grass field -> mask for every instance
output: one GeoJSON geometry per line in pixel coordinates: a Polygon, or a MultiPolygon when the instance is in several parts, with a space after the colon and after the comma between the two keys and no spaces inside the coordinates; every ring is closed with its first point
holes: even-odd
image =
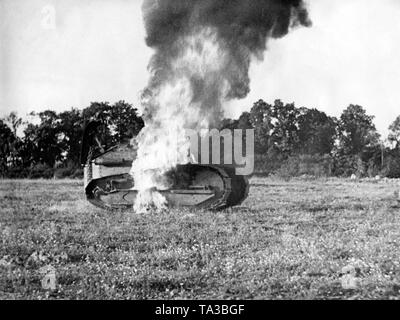
{"type": "Polygon", "coordinates": [[[0,180],[0,299],[40,299],[51,298],[74,299],[206,299],[383,299],[400,297],[400,209],[394,206],[393,193],[399,182],[370,181],[359,182],[335,179],[321,180],[292,180],[288,182],[264,178],[252,178],[249,197],[241,206],[221,212],[174,210],[165,213],[140,215],[118,212],[111,213],[93,207],[84,200],[81,181],[65,180],[0,180]],[[44,290],[41,281],[46,274],[45,266],[53,266],[56,282],[54,290],[44,290]]]}

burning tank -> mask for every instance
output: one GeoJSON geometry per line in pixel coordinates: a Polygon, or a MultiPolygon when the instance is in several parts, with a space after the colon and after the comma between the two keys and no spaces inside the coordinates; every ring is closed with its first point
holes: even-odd
{"type": "MultiPolygon", "coordinates": [[[[84,187],[87,200],[96,206],[106,209],[128,210],[133,208],[138,194],[133,178],[130,173],[132,163],[136,156],[136,147],[129,142],[119,144],[106,148],[97,134],[102,124],[98,121],[92,121],[85,127],[82,144],[81,162],[84,167],[84,187]]],[[[210,210],[219,210],[240,204],[246,199],[249,189],[249,184],[246,177],[235,174],[235,168],[230,166],[216,165],[209,165],[187,163],[175,167],[164,175],[168,179],[170,187],[157,191],[166,199],[168,207],[191,207],[210,210]]]]}

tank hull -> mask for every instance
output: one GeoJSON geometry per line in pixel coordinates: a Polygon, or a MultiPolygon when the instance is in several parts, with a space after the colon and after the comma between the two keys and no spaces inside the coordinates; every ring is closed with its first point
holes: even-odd
{"type": "MultiPolygon", "coordinates": [[[[193,207],[201,209],[218,210],[241,204],[248,194],[249,184],[245,177],[232,175],[233,169],[220,166],[206,165],[196,164],[187,164],[177,166],[176,171],[182,176],[186,176],[184,184],[179,179],[167,189],[158,189],[150,190],[150,192],[156,191],[162,195],[166,200],[168,207],[193,207]]],[[[133,208],[135,203],[138,192],[135,188],[134,180],[128,172],[123,173],[114,171],[130,169],[118,167],[111,169],[115,174],[101,176],[102,173],[110,173],[110,169],[96,168],[93,174],[93,167],[91,177],[88,176],[86,180],[85,191],[88,201],[97,206],[106,209],[128,210],[133,208]]],[[[91,169],[87,168],[85,172],[89,173],[91,169]]]]}
{"type": "MultiPolygon", "coordinates": [[[[164,174],[168,176],[170,182],[168,188],[149,190],[149,192],[157,192],[165,198],[168,207],[191,207],[214,210],[219,210],[241,204],[248,195],[249,185],[247,177],[235,175],[235,168],[230,166],[210,165],[188,163],[177,166],[164,174]]],[[[135,189],[135,182],[129,173],[136,155],[136,149],[130,143],[120,144],[106,150],[99,150],[90,138],[94,136],[93,132],[85,131],[82,146],[82,155],[81,162],[84,167],[84,187],[87,200],[96,206],[106,209],[133,210],[138,193],[135,189]]],[[[92,130],[96,130],[96,126],[91,125],[92,130]]]]}

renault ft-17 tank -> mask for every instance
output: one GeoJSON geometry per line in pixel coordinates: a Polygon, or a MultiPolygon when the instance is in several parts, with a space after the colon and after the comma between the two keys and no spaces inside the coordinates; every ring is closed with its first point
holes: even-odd
{"type": "MultiPolygon", "coordinates": [[[[138,192],[135,188],[135,184],[133,178],[129,173],[136,155],[136,148],[129,142],[122,143],[108,148],[103,145],[98,133],[101,123],[97,121],[91,121],[86,127],[84,131],[82,145],[81,162],[84,167],[84,186],[87,199],[93,204],[102,208],[127,210],[133,208],[138,192]]],[[[196,164],[189,163],[180,165],[166,173],[170,183],[170,188],[157,191],[167,200],[168,207],[192,207],[213,210],[218,210],[241,204],[248,195],[249,185],[247,177],[235,175],[235,168],[230,166],[196,164]]]]}

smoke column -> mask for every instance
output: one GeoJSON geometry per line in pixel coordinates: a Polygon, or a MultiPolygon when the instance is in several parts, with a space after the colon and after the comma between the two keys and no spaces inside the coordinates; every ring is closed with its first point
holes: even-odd
{"type": "Polygon", "coordinates": [[[151,76],[148,84],[142,93],[143,116],[146,126],[138,137],[138,156],[133,164],[131,173],[135,181],[135,188],[139,190],[138,201],[135,210],[139,211],[150,204],[162,208],[165,204],[159,194],[154,198],[150,190],[168,188],[168,184],[162,178],[163,173],[177,164],[186,161],[187,142],[184,136],[184,129],[206,129],[217,125],[223,115],[223,106],[228,100],[244,98],[248,94],[250,81],[248,73],[252,59],[261,60],[266,49],[268,39],[284,37],[293,27],[311,25],[304,2],[299,0],[145,0],[142,9],[147,37],[145,43],[155,51],[148,66],[151,76]]]}

